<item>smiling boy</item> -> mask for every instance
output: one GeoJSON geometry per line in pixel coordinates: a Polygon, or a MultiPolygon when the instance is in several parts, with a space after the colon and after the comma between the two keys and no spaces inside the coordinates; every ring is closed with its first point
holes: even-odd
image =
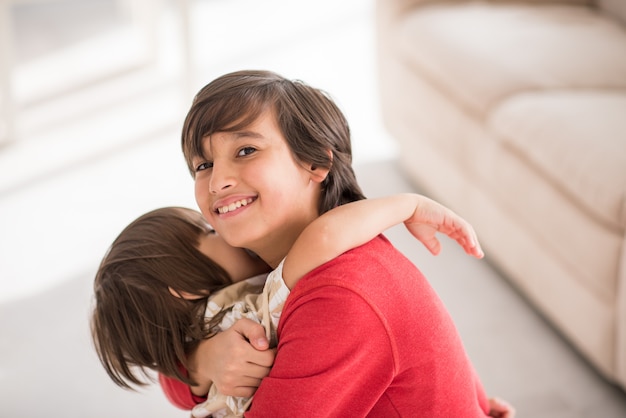
{"type": "MultiPolygon", "coordinates": [[[[278,329],[278,351],[269,375],[262,380],[247,417],[335,416],[340,417],[466,417],[509,416],[506,408],[491,407],[449,314],[421,272],[381,235],[364,245],[347,252],[307,274],[296,285],[287,299],[278,329]]],[[[183,151],[195,181],[196,201],[206,219],[230,245],[250,249],[272,267],[276,267],[308,224],[333,207],[364,198],[351,167],[350,131],[342,113],[324,92],[266,71],[241,71],[220,77],[199,91],[187,116],[182,135],[183,151]]],[[[236,325],[222,334],[239,337],[237,353],[248,366],[239,393],[251,393],[267,368],[269,359],[252,348],[247,339],[257,345],[261,334],[251,324],[236,325]]],[[[231,364],[222,339],[203,343],[190,356],[190,375],[197,383],[192,392],[199,396],[211,381],[219,378],[218,364],[231,364]]],[[[162,377],[163,386],[171,401],[187,408],[197,401],[183,384],[162,377]]]]}

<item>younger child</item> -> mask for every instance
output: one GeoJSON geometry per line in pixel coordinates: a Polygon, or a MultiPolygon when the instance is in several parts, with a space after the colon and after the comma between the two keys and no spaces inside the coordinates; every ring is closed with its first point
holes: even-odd
{"type": "MultiPolygon", "coordinates": [[[[404,194],[378,199],[363,200],[343,205],[324,214],[304,230],[279,267],[265,280],[269,267],[258,258],[242,249],[229,246],[211,229],[198,212],[183,208],[162,208],[143,215],[122,231],[105,256],[96,275],[94,289],[96,302],[92,318],[92,333],[97,352],[106,371],[116,384],[129,389],[133,385],[144,385],[150,370],[174,377],[188,384],[193,384],[180,368],[186,368],[186,355],[202,340],[231,326],[234,321],[245,316],[265,325],[271,344],[276,345],[275,331],[283,304],[290,290],[303,275],[329,260],[350,249],[365,243],[389,227],[400,222],[435,255],[441,250],[435,234],[441,232],[456,240],[468,253],[479,258],[483,255],[472,227],[451,211],[431,200],[417,194],[404,194]]],[[[221,396],[213,386],[206,401],[194,409],[193,416],[242,416],[251,400],[221,396]]]]}

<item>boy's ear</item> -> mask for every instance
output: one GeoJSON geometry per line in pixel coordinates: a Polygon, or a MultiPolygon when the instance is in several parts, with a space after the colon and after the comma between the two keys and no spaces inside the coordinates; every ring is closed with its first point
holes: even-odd
{"type": "Polygon", "coordinates": [[[330,169],[328,168],[318,167],[315,165],[311,165],[310,169],[311,177],[312,180],[317,183],[321,183],[325,180],[329,173],[330,169]]]}
{"type": "MultiPolygon", "coordinates": [[[[324,181],[330,172],[330,168],[319,167],[315,164],[311,164],[310,168],[310,172],[312,175],[312,180],[318,183],[320,183],[324,181]]],[[[332,151],[328,148],[327,152],[330,158],[330,166],[332,166],[333,156],[332,151]]]]}

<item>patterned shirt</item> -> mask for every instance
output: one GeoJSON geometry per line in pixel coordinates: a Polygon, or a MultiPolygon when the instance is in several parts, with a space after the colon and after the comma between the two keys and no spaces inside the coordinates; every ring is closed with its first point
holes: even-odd
{"type": "MultiPolygon", "coordinates": [[[[232,308],[224,316],[219,325],[220,331],[224,331],[231,327],[237,320],[244,318],[250,319],[263,325],[271,348],[277,345],[276,331],[284,304],[290,292],[282,279],[283,259],[278,267],[267,275],[260,275],[231,285],[213,294],[209,299],[206,310],[205,318],[210,319],[225,309],[232,308]]],[[[210,415],[214,418],[241,417],[250,405],[252,398],[226,396],[218,392],[212,384],[206,401],[195,406],[192,411],[192,416],[196,418],[203,418],[210,415]]]]}

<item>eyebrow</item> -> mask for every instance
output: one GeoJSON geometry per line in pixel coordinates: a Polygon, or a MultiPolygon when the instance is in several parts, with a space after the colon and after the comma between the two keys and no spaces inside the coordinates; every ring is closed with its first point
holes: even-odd
{"type": "Polygon", "coordinates": [[[249,138],[266,139],[264,138],[266,137],[259,133],[252,131],[245,130],[243,131],[238,131],[233,133],[235,137],[235,139],[245,138],[249,138]]]}
{"type": "MultiPolygon", "coordinates": [[[[259,139],[267,141],[269,139],[260,133],[250,130],[240,130],[242,131],[225,132],[232,135],[234,140],[244,140],[247,138],[259,139]]],[[[202,158],[202,159],[206,158],[206,154],[203,150],[201,153],[192,157],[192,158],[202,158]]],[[[210,141],[211,135],[207,135],[202,139],[206,138],[210,141]]]]}

